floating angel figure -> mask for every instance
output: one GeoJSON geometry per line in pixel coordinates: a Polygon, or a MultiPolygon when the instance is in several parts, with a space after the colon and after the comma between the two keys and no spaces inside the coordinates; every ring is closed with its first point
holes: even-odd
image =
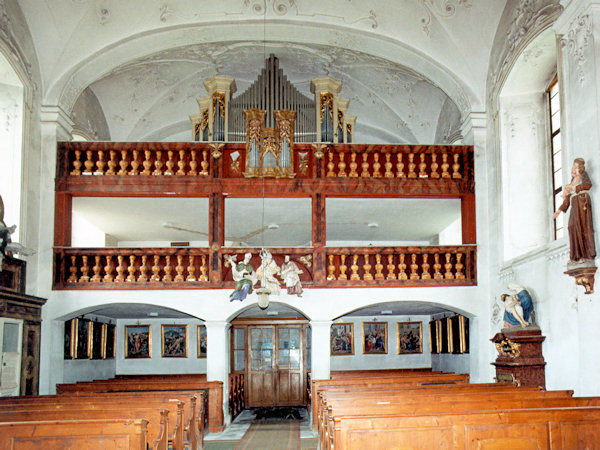
{"type": "Polygon", "coordinates": [[[249,293],[252,293],[252,289],[257,280],[257,275],[250,263],[252,257],[252,253],[246,253],[243,261],[239,263],[236,263],[237,255],[232,256],[226,255],[225,258],[231,265],[233,278],[236,283],[234,291],[230,295],[230,301],[238,300],[243,301],[249,293]]]}

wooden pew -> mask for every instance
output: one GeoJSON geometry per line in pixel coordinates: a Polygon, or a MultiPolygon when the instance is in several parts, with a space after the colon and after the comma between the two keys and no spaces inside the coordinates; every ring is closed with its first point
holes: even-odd
{"type": "Polygon", "coordinates": [[[329,448],[337,450],[359,449],[412,448],[416,449],[451,448],[506,449],[511,448],[528,449],[532,448],[545,449],[568,449],[597,448],[600,441],[600,406],[582,407],[509,409],[501,409],[490,411],[446,412],[398,416],[386,416],[336,417],[332,419],[332,434],[329,448]]]}
{"type": "MultiPolygon", "coordinates": [[[[149,421],[147,431],[150,441],[164,433],[161,425],[163,421],[159,414],[162,408],[166,406],[165,411],[171,411],[176,418],[173,441],[188,441],[194,449],[203,443],[202,401],[199,408],[196,405],[197,396],[192,396],[184,407],[184,402],[177,400],[170,399],[172,392],[160,393],[154,392],[144,396],[137,392],[133,396],[128,393],[122,394],[100,394],[85,396],[65,396],[13,397],[0,401],[0,421],[31,421],[45,419],[67,419],[84,418],[88,419],[113,418],[143,418],[149,421]]],[[[200,401],[205,393],[200,392],[200,401]]],[[[165,431],[167,438],[172,437],[165,431]]]]}
{"type": "Polygon", "coordinates": [[[0,450],[6,450],[18,448],[27,449],[62,450],[66,448],[95,450],[118,449],[144,450],[147,448],[146,421],[142,419],[106,419],[104,420],[63,420],[55,421],[51,420],[30,422],[6,422],[0,423],[0,450]]]}
{"type": "MultiPolygon", "coordinates": [[[[318,394],[320,390],[330,386],[359,386],[370,389],[378,386],[403,385],[412,386],[427,385],[446,384],[450,385],[457,384],[467,384],[469,381],[469,374],[424,374],[420,375],[385,376],[379,377],[374,376],[363,378],[339,379],[326,379],[312,380],[311,397],[311,410],[313,419],[317,415],[317,402],[318,394]]],[[[315,425],[313,420],[313,427],[315,425]]]]}
{"type": "Polygon", "coordinates": [[[83,393],[120,392],[157,391],[182,390],[208,390],[208,425],[210,432],[221,432],[224,428],[223,403],[223,383],[218,381],[203,382],[185,381],[181,382],[177,381],[147,381],[133,380],[130,384],[121,380],[117,382],[113,380],[99,380],[99,381],[71,384],[56,384],[57,394],[65,394],[67,393],[79,395],[83,393]]]}
{"type": "Polygon", "coordinates": [[[336,379],[360,377],[376,376],[377,377],[395,375],[401,375],[408,374],[406,375],[433,374],[441,374],[444,372],[437,371],[433,372],[431,368],[412,368],[408,369],[372,369],[350,370],[339,370],[330,372],[330,379],[336,379]]]}

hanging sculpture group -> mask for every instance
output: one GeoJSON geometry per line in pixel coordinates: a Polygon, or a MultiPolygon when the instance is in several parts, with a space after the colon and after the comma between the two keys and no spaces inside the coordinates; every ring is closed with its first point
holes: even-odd
{"type": "Polygon", "coordinates": [[[295,263],[291,260],[289,255],[286,255],[284,264],[280,267],[276,263],[271,253],[266,249],[262,249],[260,253],[261,263],[259,267],[255,270],[250,262],[252,257],[252,253],[246,253],[242,262],[237,262],[237,255],[225,255],[226,264],[231,266],[233,278],[235,282],[235,289],[230,295],[230,301],[238,300],[243,301],[247,296],[255,291],[259,297],[258,304],[262,309],[267,308],[269,303],[269,295],[279,296],[281,292],[281,283],[276,277],[280,277],[286,287],[288,294],[301,297],[303,291],[299,276],[302,272],[295,263]],[[260,284],[259,289],[254,289],[256,284],[260,284]]]}

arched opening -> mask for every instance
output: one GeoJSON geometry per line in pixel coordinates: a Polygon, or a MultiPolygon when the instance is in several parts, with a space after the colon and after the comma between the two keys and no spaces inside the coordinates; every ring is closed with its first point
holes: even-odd
{"type": "Polygon", "coordinates": [[[417,301],[392,301],[368,305],[346,313],[334,319],[331,329],[330,346],[330,366],[332,372],[343,370],[418,369],[431,369],[435,371],[469,373],[470,369],[469,320],[470,314],[441,304],[417,301]]]}
{"type": "Polygon", "coordinates": [[[113,378],[117,375],[144,374],[192,373],[201,374],[206,373],[206,334],[203,321],[197,317],[168,307],[150,304],[111,303],[100,305],[96,305],[75,311],[55,319],[56,329],[62,331],[64,344],[63,383],[113,378]]]}
{"type": "Polygon", "coordinates": [[[245,382],[245,399],[247,407],[280,406],[301,406],[307,404],[306,391],[307,374],[310,370],[311,336],[308,318],[296,308],[277,302],[271,302],[265,311],[255,305],[245,308],[231,320],[231,375],[236,376],[243,375],[245,382]]]}
{"type": "Polygon", "coordinates": [[[24,104],[24,85],[18,74],[4,54],[0,50],[0,111],[4,119],[4,124],[0,129],[0,141],[2,145],[0,149],[0,191],[4,204],[4,220],[7,226],[17,225],[17,234],[20,230],[20,214],[22,176],[24,104]]]}

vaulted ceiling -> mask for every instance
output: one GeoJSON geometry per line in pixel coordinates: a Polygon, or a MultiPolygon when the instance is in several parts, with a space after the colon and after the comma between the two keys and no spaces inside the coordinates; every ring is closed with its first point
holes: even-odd
{"type": "Polygon", "coordinates": [[[357,115],[358,142],[441,143],[458,128],[468,111],[482,109],[490,50],[505,4],[505,0],[321,0],[230,0],[208,1],[170,0],[18,0],[33,36],[42,77],[42,88],[46,104],[61,104],[70,111],[81,93],[89,87],[97,97],[104,112],[112,140],[188,140],[190,135],[188,115],[198,113],[195,98],[205,95],[202,82],[216,74],[234,76],[240,92],[254,80],[263,66],[265,57],[272,53],[280,58],[282,67],[292,82],[307,94],[310,79],[327,74],[344,82],[340,96],[351,99],[349,113],[357,115]]]}

